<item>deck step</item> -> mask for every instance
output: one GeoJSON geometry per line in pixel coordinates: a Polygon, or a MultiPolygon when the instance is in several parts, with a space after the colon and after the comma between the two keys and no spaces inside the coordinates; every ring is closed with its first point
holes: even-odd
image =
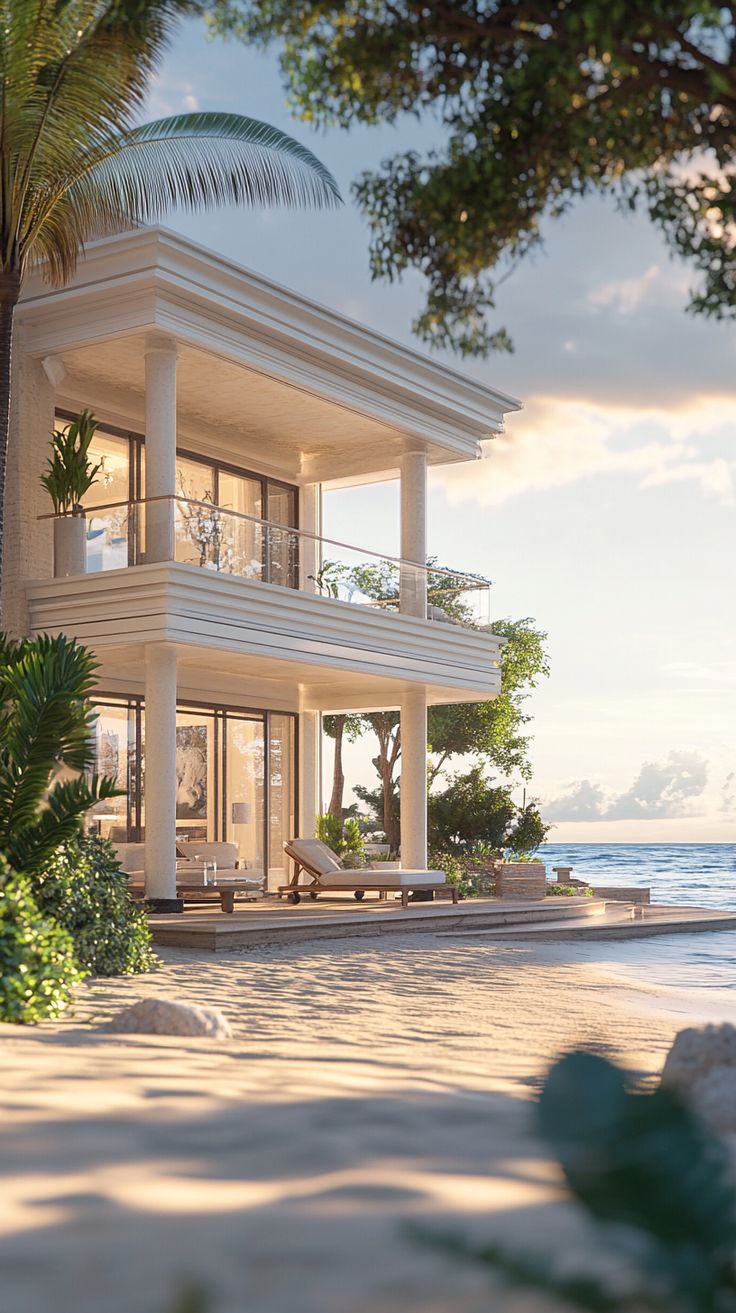
{"type": "Polygon", "coordinates": [[[157,945],[207,951],[227,951],[279,944],[402,933],[458,931],[469,926],[492,933],[505,927],[522,927],[542,921],[546,924],[573,919],[585,921],[605,916],[605,901],[591,898],[550,898],[543,902],[465,901],[453,906],[450,902],[416,903],[403,910],[398,904],[372,910],[364,904],[359,907],[331,908],[322,912],[305,908],[255,909],[249,913],[199,915],[189,912],[176,916],[154,916],[150,922],[154,940],[157,945]]]}

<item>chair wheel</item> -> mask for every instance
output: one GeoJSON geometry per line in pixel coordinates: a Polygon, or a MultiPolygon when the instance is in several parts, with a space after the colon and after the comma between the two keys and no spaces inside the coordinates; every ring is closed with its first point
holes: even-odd
{"type": "Polygon", "coordinates": [[[365,891],[361,890],[355,890],[354,893],[354,897],[356,901],[362,901],[365,895],[365,891]]]}
{"type": "Polygon", "coordinates": [[[301,895],[297,892],[293,892],[288,895],[288,901],[295,905],[300,903],[301,899],[301,895]]]}
{"type": "Polygon", "coordinates": [[[310,899],[313,901],[317,901],[319,895],[318,892],[314,891],[310,891],[310,899]]]}

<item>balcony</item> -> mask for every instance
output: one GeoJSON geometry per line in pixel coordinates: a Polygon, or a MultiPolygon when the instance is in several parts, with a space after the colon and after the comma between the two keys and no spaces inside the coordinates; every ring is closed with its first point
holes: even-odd
{"type": "MultiPolygon", "coordinates": [[[[433,701],[470,700],[500,691],[500,641],[490,630],[490,582],[480,577],[383,555],[187,497],[162,497],[88,508],[85,529],[80,522],[77,565],[56,561],[57,578],[27,587],[33,630],[71,633],[101,651],[164,640],[189,649],[215,649],[253,660],[281,677],[333,685],[350,674],[360,705],[369,705],[370,678],[426,685],[433,701]]],[[[323,702],[332,695],[323,689],[314,699],[323,702]]]]}

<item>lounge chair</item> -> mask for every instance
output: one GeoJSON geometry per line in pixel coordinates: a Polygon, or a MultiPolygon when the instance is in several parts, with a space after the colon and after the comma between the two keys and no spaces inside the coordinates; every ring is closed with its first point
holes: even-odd
{"type": "Polygon", "coordinates": [[[303,892],[315,900],[321,892],[351,891],[359,902],[367,891],[379,891],[382,895],[389,891],[400,891],[402,907],[407,907],[410,892],[450,890],[453,903],[458,902],[458,892],[454,886],[448,886],[443,871],[394,870],[385,872],[367,869],[343,869],[335,853],[324,843],[316,839],[294,839],[284,843],[284,850],[296,866],[290,883],[278,887],[278,895],[295,904],[300,903],[303,892]],[[300,873],[309,878],[309,884],[299,885],[300,873]]]}

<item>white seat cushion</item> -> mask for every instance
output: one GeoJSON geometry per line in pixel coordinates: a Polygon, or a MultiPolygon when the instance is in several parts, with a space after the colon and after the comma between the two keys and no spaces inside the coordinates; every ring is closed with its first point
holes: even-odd
{"type": "Polygon", "coordinates": [[[305,839],[301,838],[291,840],[287,847],[301,861],[310,869],[319,872],[320,876],[341,871],[340,864],[336,856],[328,846],[316,838],[305,839]]]}
{"type": "Polygon", "coordinates": [[[343,870],[335,873],[327,873],[319,877],[319,887],[326,888],[344,886],[351,889],[393,889],[412,888],[419,884],[440,886],[445,884],[445,874],[440,871],[417,871],[403,870],[384,872],[378,872],[370,870],[343,870]]]}
{"type": "Polygon", "coordinates": [[[209,842],[193,840],[178,840],[176,845],[177,855],[181,858],[192,861],[198,861],[216,862],[218,867],[232,870],[236,869],[238,858],[238,849],[236,844],[224,842],[209,842]]]}

